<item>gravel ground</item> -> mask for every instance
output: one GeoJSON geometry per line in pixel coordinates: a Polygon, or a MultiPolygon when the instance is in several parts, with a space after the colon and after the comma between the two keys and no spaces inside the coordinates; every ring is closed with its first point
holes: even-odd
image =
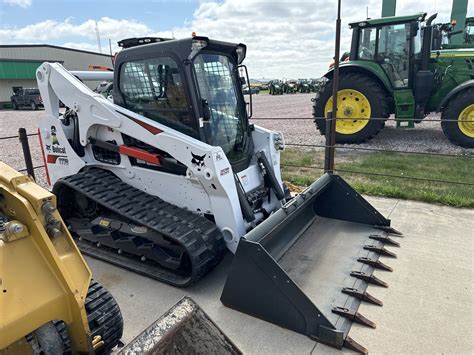
{"type": "MultiPolygon", "coordinates": [[[[37,132],[37,120],[45,111],[36,111],[22,110],[18,111],[4,110],[0,110],[0,137],[13,136],[17,136],[19,127],[24,127],[29,134],[37,132]]],[[[4,140],[0,139],[0,160],[8,164],[18,170],[25,169],[25,164],[21,145],[18,138],[4,140]]],[[[40,148],[39,140],[37,136],[28,137],[34,167],[43,165],[43,160],[40,148]]],[[[35,169],[35,176],[38,183],[44,187],[48,187],[44,168],[35,169]]]]}
{"type": "MultiPolygon", "coordinates": [[[[283,132],[286,143],[325,145],[325,138],[319,134],[312,120],[312,99],[315,94],[297,94],[293,95],[253,95],[253,123],[271,129],[283,132]],[[264,118],[278,118],[280,119],[266,119],[264,118]],[[289,118],[283,120],[281,118],[289,118]]],[[[396,129],[394,121],[388,121],[384,129],[373,139],[366,143],[357,145],[345,145],[348,146],[361,147],[375,149],[383,149],[422,152],[430,152],[455,154],[474,153],[474,149],[466,149],[452,144],[444,135],[440,126],[440,122],[423,122],[416,125],[415,129],[396,129]]],[[[440,115],[433,114],[427,117],[431,119],[439,119],[440,115]]]]}
{"type": "MultiPolygon", "coordinates": [[[[253,117],[252,122],[258,125],[283,132],[287,143],[325,145],[325,140],[316,129],[312,119],[312,104],[311,99],[315,94],[297,94],[293,95],[253,95],[253,117]]],[[[474,153],[474,149],[466,149],[454,145],[445,138],[438,122],[423,122],[417,125],[415,129],[407,130],[396,129],[394,121],[390,121],[377,137],[368,142],[357,146],[369,148],[423,152],[431,152],[457,154],[474,153]]],[[[28,133],[37,133],[37,120],[45,111],[31,111],[27,110],[15,111],[5,110],[0,112],[0,137],[17,135],[20,127],[25,127],[28,133]]],[[[21,146],[17,138],[7,140],[0,140],[0,159],[17,169],[24,169],[25,167],[21,146]]],[[[29,138],[34,167],[43,164],[38,138],[34,136],[29,138]]],[[[37,181],[42,185],[46,187],[46,179],[44,169],[36,169],[37,181]]],[[[359,154],[361,151],[349,151],[345,154],[340,151],[340,155],[351,154],[359,154]]],[[[439,118],[439,115],[431,115],[430,118],[439,118]]]]}

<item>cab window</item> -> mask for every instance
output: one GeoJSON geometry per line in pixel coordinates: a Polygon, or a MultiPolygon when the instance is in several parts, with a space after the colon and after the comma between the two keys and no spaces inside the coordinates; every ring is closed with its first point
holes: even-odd
{"type": "Polygon", "coordinates": [[[177,64],[171,57],[161,57],[148,59],[132,61],[122,64],[120,71],[119,89],[124,98],[125,106],[128,109],[193,137],[198,138],[198,133],[196,123],[194,119],[184,90],[182,78],[177,64]]]}

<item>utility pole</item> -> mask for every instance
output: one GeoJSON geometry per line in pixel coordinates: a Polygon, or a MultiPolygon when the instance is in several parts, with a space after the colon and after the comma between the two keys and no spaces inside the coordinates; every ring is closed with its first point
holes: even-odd
{"type": "Polygon", "coordinates": [[[102,53],[102,49],[100,37],[99,28],[97,20],[95,20],[95,26],[96,24],[95,28],[97,39],[98,49],[100,53],[102,53]]]}

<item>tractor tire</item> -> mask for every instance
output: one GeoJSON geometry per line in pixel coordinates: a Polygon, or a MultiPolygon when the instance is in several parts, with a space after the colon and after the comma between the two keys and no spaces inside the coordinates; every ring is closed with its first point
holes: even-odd
{"type": "Polygon", "coordinates": [[[467,148],[474,148],[474,89],[470,88],[461,92],[449,101],[442,113],[441,120],[441,127],[446,137],[454,144],[467,148]]]}
{"type": "Polygon", "coordinates": [[[12,106],[13,110],[18,110],[19,108],[19,107],[16,101],[12,101],[12,106]]]}
{"type": "MultiPolygon", "coordinates": [[[[117,345],[118,345],[123,333],[123,320],[119,306],[109,291],[96,281],[92,280],[90,284],[85,304],[92,340],[99,334],[104,342],[103,346],[98,349],[94,354],[108,354],[117,345]]],[[[61,320],[54,323],[63,341],[65,353],[71,353],[71,345],[65,324],[61,320]]]]}
{"type": "MultiPolygon", "coordinates": [[[[385,120],[372,120],[369,118],[388,118],[390,114],[390,109],[386,92],[382,86],[374,80],[366,75],[355,73],[349,73],[341,77],[339,81],[339,93],[344,90],[348,92],[354,92],[369,104],[370,111],[370,115],[366,125],[350,132],[351,130],[343,132],[336,125],[336,143],[347,144],[356,144],[365,142],[371,139],[379,133],[385,127],[385,120]]],[[[332,80],[327,80],[321,86],[313,100],[313,114],[315,125],[323,136],[326,132],[326,105],[332,96],[332,80]]],[[[361,122],[362,125],[363,120],[354,120],[353,123],[361,122]]],[[[341,126],[345,121],[341,120],[336,122],[342,122],[341,126]]],[[[355,100],[359,101],[357,96],[355,100]]],[[[342,108],[345,112],[344,105],[342,108]]],[[[341,117],[340,113],[337,117],[341,117]]]]}
{"type": "Polygon", "coordinates": [[[37,105],[33,100],[30,104],[31,109],[35,111],[39,108],[38,107],[37,105]]]}

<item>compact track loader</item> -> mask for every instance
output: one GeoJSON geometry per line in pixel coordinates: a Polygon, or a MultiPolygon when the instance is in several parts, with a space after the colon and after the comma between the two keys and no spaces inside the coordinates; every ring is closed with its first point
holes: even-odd
{"type": "Polygon", "coordinates": [[[191,286],[218,264],[228,248],[235,256],[221,299],[224,305],[307,335],[317,340],[339,348],[346,346],[364,350],[347,336],[353,320],[373,326],[356,312],[361,300],[381,304],[366,293],[368,283],[387,285],[372,274],[375,268],[390,269],[378,260],[380,255],[393,255],[382,245],[394,242],[387,234],[396,232],[385,218],[337,175],[325,175],[293,199],[280,178],[280,152],[285,148],[282,135],[250,123],[251,106],[244,101],[241,88],[242,82],[249,82],[246,67],[242,65],[246,52],[246,45],[221,42],[201,36],[177,40],[155,38],[128,39],[119,43],[125,48],[116,56],[114,72],[91,75],[82,72],[69,72],[57,63],[44,63],[37,70],[37,80],[47,111],[39,122],[39,132],[49,179],[58,200],[58,207],[84,253],[178,287],[191,286]],[[113,102],[92,91],[78,79],[113,80],[113,102]],[[59,113],[59,99],[67,106],[65,113],[59,113]]]}
{"type": "Polygon", "coordinates": [[[122,335],[123,323],[120,309],[111,294],[97,282],[91,279],[91,272],[81,255],[56,209],[56,199],[54,195],[37,185],[30,177],[22,175],[0,161],[0,354],[37,354],[88,353],[105,354],[117,345],[122,335]]]}

